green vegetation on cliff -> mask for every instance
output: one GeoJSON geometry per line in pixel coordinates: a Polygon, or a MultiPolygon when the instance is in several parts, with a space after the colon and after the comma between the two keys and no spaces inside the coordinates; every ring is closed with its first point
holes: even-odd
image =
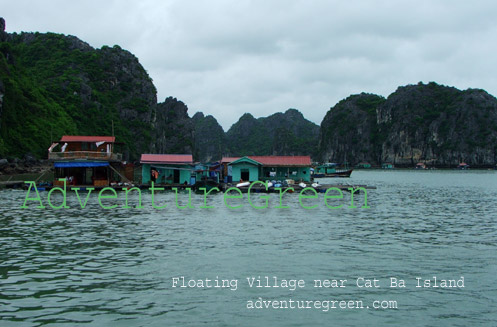
{"type": "Polygon", "coordinates": [[[202,162],[211,162],[220,160],[225,152],[226,142],[226,136],[224,130],[213,116],[209,115],[205,116],[202,112],[197,112],[192,118],[195,134],[195,157],[202,162]]]}
{"type": "Polygon", "coordinates": [[[250,114],[244,114],[230,129],[227,133],[227,138],[229,154],[234,156],[253,155],[310,155],[314,156],[317,152],[317,148],[319,133],[319,126],[305,119],[301,113],[295,109],[290,109],[283,113],[276,113],[269,116],[256,119],[250,114]]]}
{"type": "Polygon", "coordinates": [[[320,155],[322,159],[341,162],[347,161],[353,164],[366,161],[376,164],[391,162],[399,166],[413,167],[418,161],[435,166],[456,166],[462,161],[474,166],[494,166],[497,161],[497,99],[483,90],[471,89],[463,91],[432,82],[427,84],[422,83],[400,87],[386,99],[375,95],[364,94],[352,96],[340,102],[329,111],[321,124],[320,145],[320,155]]]}
{"type": "Polygon", "coordinates": [[[0,78],[5,88],[0,119],[0,156],[21,156],[29,151],[39,157],[45,157],[47,148],[51,141],[55,141],[65,134],[111,135],[114,122],[114,132],[119,141],[125,142],[131,157],[135,157],[142,151],[148,148],[151,142],[151,119],[156,101],[156,90],[146,72],[133,55],[117,46],[94,49],[77,38],[58,34],[23,33],[7,35],[0,44],[0,78]]]}

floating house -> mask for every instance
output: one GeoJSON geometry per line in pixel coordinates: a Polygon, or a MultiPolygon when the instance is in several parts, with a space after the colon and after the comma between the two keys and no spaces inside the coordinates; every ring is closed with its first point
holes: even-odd
{"type": "Polygon", "coordinates": [[[256,181],[292,179],[298,181],[305,181],[309,182],[311,179],[310,167],[311,169],[311,160],[309,156],[246,156],[239,158],[223,158],[222,163],[225,163],[229,160],[234,160],[228,163],[227,175],[229,179],[235,182],[242,181],[256,181]]]}
{"type": "Polygon", "coordinates": [[[129,178],[123,176],[122,153],[116,153],[114,148],[116,144],[114,136],[80,136],[64,135],[59,141],[52,144],[48,150],[48,157],[54,164],[54,176],[55,178],[54,185],[60,185],[64,183],[58,179],[65,178],[68,185],[104,187],[108,186],[113,182],[119,182],[121,181],[130,182],[129,178]]]}
{"type": "Polygon", "coordinates": [[[382,163],[381,167],[383,168],[381,169],[394,169],[394,165],[391,163],[382,163]]]}
{"type": "Polygon", "coordinates": [[[158,184],[195,184],[195,177],[192,178],[192,173],[194,173],[195,167],[192,155],[190,154],[142,154],[140,162],[142,165],[142,184],[148,184],[152,181],[158,184]]]}
{"type": "Polygon", "coordinates": [[[356,168],[363,169],[370,169],[372,167],[370,163],[366,162],[359,162],[361,163],[357,164],[356,168]]]}

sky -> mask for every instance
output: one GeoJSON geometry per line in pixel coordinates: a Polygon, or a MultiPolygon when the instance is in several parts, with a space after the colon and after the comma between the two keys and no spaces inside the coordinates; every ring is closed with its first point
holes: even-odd
{"type": "Polygon", "coordinates": [[[474,1],[444,0],[364,0],[326,1],[314,0],[298,1],[198,0],[86,1],[48,0],[42,1],[0,0],[0,14],[6,21],[6,32],[53,32],[76,36],[96,48],[118,45],[134,54],[150,75],[157,89],[159,103],[171,95],[188,105],[190,117],[198,111],[213,115],[226,130],[246,112],[260,118],[295,107],[308,119],[320,125],[327,111],[343,98],[363,92],[379,94],[386,97],[400,86],[432,81],[461,89],[480,88],[497,96],[497,2],[481,0],[474,1]]]}

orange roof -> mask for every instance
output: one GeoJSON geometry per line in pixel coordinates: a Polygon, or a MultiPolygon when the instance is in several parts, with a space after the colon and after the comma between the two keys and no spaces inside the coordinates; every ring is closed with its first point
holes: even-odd
{"type": "Polygon", "coordinates": [[[81,136],[65,135],[61,138],[60,142],[103,142],[114,143],[115,141],[115,137],[113,136],[81,136]]]}
{"type": "Polygon", "coordinates": [[[167,164],[193,164],[193,158],[191,154],[142,154],[141,157],[140,163],[146,163],[167,164]]]}

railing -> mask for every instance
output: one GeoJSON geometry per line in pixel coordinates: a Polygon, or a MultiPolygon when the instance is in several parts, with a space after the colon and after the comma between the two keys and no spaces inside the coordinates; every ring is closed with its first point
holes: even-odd
{"type": "Polygon", "coordinates": [[[95,160],[116,161],[122,161],[122,154],[118,153],[112,153],[92,151],[71,151],[69,152],[50,152],[48,158],[51,160],[95,160]]]}

